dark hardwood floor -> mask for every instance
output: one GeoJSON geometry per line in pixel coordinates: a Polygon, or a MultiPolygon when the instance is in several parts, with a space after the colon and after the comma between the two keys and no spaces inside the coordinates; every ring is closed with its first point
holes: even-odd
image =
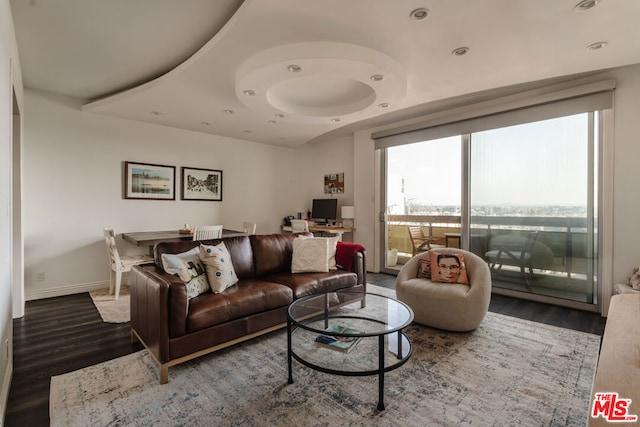
{"type": "MultiPolygon", "coordinates": [[[[109,324],[102,321],[88,293],[72,295],[27,302],[25,316],[14,321],[14,358],[13,375],[5,421],[5,426],[49,426],[49,389],[51,377],[76,370],[140,350],[142,345],[130,343],[129,324],[109,324]]],[[[564,308],[497,295],[492,295],[490,311],[520,318],[601,335],[604,330],[605,320],[598,314],[564,308]]],[[[395,285],[395,276],[369,273],[367,282],[392,289],[395,285]]]]}

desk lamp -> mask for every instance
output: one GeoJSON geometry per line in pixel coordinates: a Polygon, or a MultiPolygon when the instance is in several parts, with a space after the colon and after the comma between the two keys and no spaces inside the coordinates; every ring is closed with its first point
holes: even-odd
{"type": "Polygon", "coordinates": [[[354,217],[355,219],[355,210],[354,206],[342,206],[341,209],[341,215],[343,222],[343,227],[348,228],[352,228],[354,224],[353,219],[354,217]]]}

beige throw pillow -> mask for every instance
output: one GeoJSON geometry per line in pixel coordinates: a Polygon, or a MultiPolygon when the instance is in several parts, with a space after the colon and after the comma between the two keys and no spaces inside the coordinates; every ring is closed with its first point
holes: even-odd
{"type": "Polygon", "coordinates": [[[205,245],[200,245],[200,258],[205,266],[210,287],[214,293],[219,293],[236,284],[239,280],[235,272],[228,250],[223,241],[217,245],[213,246],[205,245]]]}
{"type": "Polygon", "coordinates": [[[328,239],[320,238],[304,238],[295,238],[293,241],[293,247],[292,264],[291,269],[292,273],[313,272],[329,272],[329,243],[328,239]]]}

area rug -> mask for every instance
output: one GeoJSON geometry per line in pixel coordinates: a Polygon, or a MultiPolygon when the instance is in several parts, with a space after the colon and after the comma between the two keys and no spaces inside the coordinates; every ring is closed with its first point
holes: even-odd
{"type": "MultiPolygon", "coordinates": [[[[146,350],[51,379],[50,414],[52,426],[344,426],[464,426],[584,426],[587,420],[590,394],[601,337],[594,335],[490,313],[476,331],[467,333],[449,333],[414,324],[405,329],[413,344],[413,353],[407,364],[385,375],[385,411],[377,411],[377,377],[342,377],[316,372],[294,361],[294,384],[287,384],[286,331],[281,330],[171,368],[168,384],[159,385],[158,368],[146,350]]],[[[371,286],[371,290],[378,291],[383,288],[371,286]]]]}
{"type": "Polygon", "coordinates": [[[114,295],[109,295],[109,289],[101,289],[89,292],[92,300],[104,322],[111,323],[124,323],[130,321],[130,296],[128,286],[122,285],[120,291],[118,300],[115,300],[114,295]]]}

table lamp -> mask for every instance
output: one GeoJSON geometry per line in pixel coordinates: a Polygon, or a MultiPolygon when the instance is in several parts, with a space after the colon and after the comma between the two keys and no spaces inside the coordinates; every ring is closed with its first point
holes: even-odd
{"type": "Polygon", "coordinates": [[[354,223],[352,218],[355,218],[355,210],[354,206],[342,206],[341,209],[341,214],[343,225],[343,227],[348,228],[352,228],[354,223]]]}

